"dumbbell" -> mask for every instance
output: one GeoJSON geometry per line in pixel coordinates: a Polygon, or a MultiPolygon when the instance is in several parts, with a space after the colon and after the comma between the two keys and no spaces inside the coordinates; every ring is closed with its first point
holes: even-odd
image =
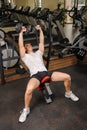
{"type": "Polygon", "coordinates": [[[23,23],[18,23],[16,26],[16,32],[19,33],[20,33],[22,29],[23,23]]]}
{"type": "Polygon", "coordinates": [[[46,25],[44,21],[43,20],[39,20],[38,18],[37,22],[38,26],[39,24],[40,26],[44,32],[45,30],[46,32],[46,25]]]}
{"type": "Polygon", "coordinates": [[[23,23],[18,23],[16,26],[16,32],[19,33],[21,32],[22,28],[22,26],[25,26],[26,30],[26,32],[24,33],[29,34],[31,32],[35,33],[37,31],[35,27],[30,25],[23,25],[23,23]]]}

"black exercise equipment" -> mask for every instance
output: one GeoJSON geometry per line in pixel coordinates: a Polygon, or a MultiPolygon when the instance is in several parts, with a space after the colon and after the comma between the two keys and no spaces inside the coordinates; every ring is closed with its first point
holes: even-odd
{"type": "Polygon", "coordinates": [[[83,27],[83,23],[86,22],[87,24],[87,14],[86,16],[87,10],[87,6],[83,6],[79,9],[81,10],[78,10],[78,0],[74,0],[74,5],[70,11],[69,10],[69,15],[73,20],[73,25],[76,27],[81,25],[82,26],[81,29],[83,27]]]}
{"type": "Polygon", "coordinates": [[[38,88],[39,91],[41,91],[47,104],[51,103],[52,101],[52,96],[53,94],[50,88],[50,80],[51,80],[49,76],[45,76],[41,81],[40,86],[38,88]]]}
{"type": "Polygon", "coordinates": [[[3,18],[3,15],[0,23],[1,28],[2,27],[8,27],[13,26],[18,23],[15,22],[15,18],[13,14],[14,14],[14,10],[15,11],[17,6],[15,4],[14,6],[10,8],[6,8],[5,11],[7,14],[7,16],[3,18]]]}
{"type": "Polygon", "coordinates": [[[11,68],[17,65],[19,61],[20,57],[19,58],[19,54],[16,48],[16,47],[13,42],[13,39],[11,39],[8,37],[7,37],[6,33],[2,30],[0,28],[0,66],[1,76],[2,84],[6,83],[5,82],[5,81],[4,77],[5,79],[4,72],[4,68],[9,69],[7,68],[11,68]]]}
{"type": "Polygon", "coordinates": [[[13,44],[13,41],[7,38],[5,39],[5,43],[2,47],[1,45],[2,51],[2,55],[3,63],[3,67],[8,68],[6,69],[13,67],[18,63],[19,59],[19,54],[16,48],[13,44]]]}
{"type": "Polygon", "coordinates": [[[0,22],[3,16],[4,17],[7,15],[4,14],[5,8],[6,7],[5,0],[0,0],[0,22]]]}
{"type": "Polygon", "coordinates": [[[3,38],[4,40],[5,34],[3,30],[0,30],[0,74],[1,80],[1,84],[5,84],[4,71],[3,64],[2,59],[3,61],[2,57],[2,53],[1,44],[3,38]]]}
{"type": "MultiPolygon", "coordinates": [[[[64,38],[66,39],[65,42],[65,47],[64,44],[61,44],[59,45],[64,47],[64,49],[63,47],[59,53],[59,57],[64,57],[62,56],[69,54],[67,55],[71,54],[75,54],[77,58],[77,59],[82,60],[83,60],[86,54],[87,50],[87,35],[86,37],[87,33],[87,29],[84,23],[84,20],[82,20],[82,16],[83,12],[85,12],[87,10],[86,7],[83,7],[83,9],[82,7],[80,11],[82,12],[79,12],[78,20],[82,23],[81,24],[80,34],[74,39],[73,44],[70,44],[68,40],[67,42],[68,39],[64,38]]],[[[57,23],[56,21],[57,25],[59,24],[58,20],[57,23]]],[[[61,31],[63,29],[60,29],[60,33],[61,31]]],[[[59,28],[61,27],[60,25],[59,28]]],[[[63,34],[62,36],[64,36],[63,34]]]]}
{"type": "Polygon", "coordinates": [[[0,29],[0,42],[2,55],[3,63],[3,67],[8,68],[15,66],[17,64],[19,57],[18,52],[15,45],[14,46],[13,39],[10,39],[2,29],[0,29]]]}
{"type": "Polygon", "coordinates": [[[87,33],[82,33],[76,37],[73,43],[73,46],[76,46],[76,49],[74,49],[74,54],[76,55],[77,59],[82,60],[83,60],[87,52],[87,33]]]}
{"type": "Polygon", "coordinates": [[[26,6],[22,11],[22,15],[23,14],[27,15],[28,14],[30,10],[30,6],[26,6]]]}
{"type": "Polygon", "coordinates": [[[48,24],[49,22],[48,27],[48,39],[49,43],[48,50],[47,59],[46,68],[48,69],[49,68],[49,64],[51,55],[52,43],[53,43],[52,30],[52,15],[50,13],[48,16],[48,24]]]}
{"type": "Polygon", "coordinates": [[[36,18],[39,13],[41,10],[41,8],[40,7],[36,7],[30,11],[29,14],[28,13],[25,17],[29,25],[30,24],[34,26],[36,26],[37,25],[36,18]]]}
{"type": "Polygon", "coordinates": [[[57,6],[57,8],[52,11],[53,14],[55,18],[59,20],[60,24],[64,27],[65,23],[67,10],[63,7],[61,7],[61,3],[60,2],[57,6]]]}
{"type": "Polygon", "coordinates": [[[51,24],[51,28],[52,34],[51,33],[52,44],[52,48],[51,53],[54,57],[54,55],[58,57],[59,55],[60,50],[65,49],[63,48],[67,48],[65,47],[70,45],[70,44],[69,40],[66,36],[64,32],[63,26],[62,26],[60,22],[59,23],[61,16],[62,18],[62,10],[55,10],[55,11],[51,13],[51,20],[52,18],[51,22],[52,20],[51,24]]]}
{"type": "Polygon", "coordinates": [[[74,20],[78,19],[78,0],[74,0],[74,6],[71,10],[75,11],[74,12],[73,17],[73,23],[76,27],[75,23],[76,24],[75,22],[77,22],[74,20]]]}
{"type": "Polygon", "coordinates": [[[22,22],[24,24],[28,24],[28,22],[26,18],[26,15],[27,17],[30,11],[30,6],[25,6],[27,7],[23,8],[24,9],[20,12],[16,12],[18,17],[18,22],[22,22]]]}
{"type": "MultiPolygon", "coordinates": [[[[24,40],[25,42],[29,40],[30,40],[30,42],[35,39],[36,39],[36,37],[37,33],[36,35],[34,29],[35,31],[35,25],[38,25],[36,24],[34,24],[33,16],[37,15],[37,13],[42,9],[38,7],[37,9],[36,7],[30,11],[26,13],[25,14],[23,10],[25,9],[21,10],[21,11],[16,9],[15,12],[15,14],[17,18],[18,24],[16,24],[16,27],[19,28],[18,25],[19,27],[21,22],[24,26],[28,27],[27,28],[27,32],[25,33],[24,34],[24,40]],[[25,35],[28,34],[30,35],[25,35]],[[30,33],[27,33],[28,32],[30,33]]],[[[17,41],[18,39],[18,34],[19,32],[17,28],[15,31],[10,31],[8,32],[12,35],[13,39],[17,41]]],[[[34,22],[36,23],[36,21],[34,22]]]]}
{"type": "Polygon", "coordinates": [[[81,17],[83,21],[87,23],[87,6],[82,6],[81,11],[81,17]]]}
{"type": "Polygon", "coordinates": [[[48,8],[43,8],[37,15],[38,20],[39,18],[42,19],[47,20],[47,17],[50,11],[50,9],[48,8]]]}
{"type": "Polygon", "coordinates": [[[87,52],[87,32],[81,32],[74,40],[72,45],[68,46],[65,48],[60,52],[60,56],[62,57],[67,54],[75,54],[75,55],[79,61],[82,61],[84,58],[87,52]]]}
{"type": "Polygon", "coordinates": [[[0,47],[0,72],[1,84],[5,84],[4,72],[2,59],[2,55],[1,48],[1,44],[0,47]]]}
{"type": "Polygon", "coordinates": [[[30,11],[28,15],[29,16],[31,16],[35,18],[36,16],[37,18],[37,16],[41,10],[41,8],[40,7],[36,7],[30,11]]]}

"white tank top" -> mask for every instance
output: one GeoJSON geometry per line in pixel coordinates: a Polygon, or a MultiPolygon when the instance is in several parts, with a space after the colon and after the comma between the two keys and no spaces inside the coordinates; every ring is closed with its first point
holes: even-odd
{"type": "Polygon", "coordinates": [[[30,53],[28,54],[26,53],[25,55],[22,59],[22,60],[28,68],[30,72],[30,76],[33,76],[31,75],[38,73],[36,72],[46,71],[47,71],[47,70],[44,64],[43,59],[43,53],[39,50],[34,53],[30,53]]]}

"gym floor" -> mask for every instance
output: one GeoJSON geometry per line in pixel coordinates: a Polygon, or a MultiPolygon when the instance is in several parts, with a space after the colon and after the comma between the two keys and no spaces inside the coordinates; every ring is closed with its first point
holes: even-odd
{"type": "Polygon", "coordinates": [[[77,65],[70,67],[64,68],[57,71],[59,71],[66,72],[70,74],[72,78],[72,91],[81,99],[77,102],[74,102],[69,99],[66,99],[64,96],[64,90],[63,83],[61,82],[52,83],[51,86],[52,91],[54,95],[53,102],[50,104],[46,104],[40,92],[37,91],[39,90],[34,91],[33,96],[33,98],[31,104],[31,112],[26,121],[22,124],[18,122],[18,117],[19,119],[20,112],[24,106],[24,93],[28,79],[29,78],[24,79],[16,80],[1,86],[0,89],[0,130],[87,130],[87,78],[86,80],[87,74],[87,65],[83,64],[84,65],[77,65]]]}
{"type": "MultiPolygon", "coordinates": [[[[0,130],[87,130],[87,78],[86,80],[87,74],[87,64],[77,65],[79,64],[70,67],[64,68],[57,70],[60,71],[65,72],[70,74],[72,78],[72,91],[81,99],[77,102],[74,102],[69,99],[66,99],[64,96],[64,91],[65,93],[63,82],[55,82],[57,83],[52,82],[51,87],[52,91],[54,95],[53,102],[50,104],[46,104],[40,92],[37,91],[39,90],[34,91],[32,100],[31,105],[31,112],[26,121],[22,124],[18,122],[18,117],[19,119],[20,112],[24,106],[24,94],[26,87],[27,81],[28,83],[28,78],[18,80],[7,83],[4,85],[0,85],[0,130]]],[[[77,32],[75,33],[72,32],[74,31],[71,26],[72,25],[66,25],[68,29],[72,29],[71,33],[73,33],[73,35],[69,33],[67,33],[71,31],[69,30],[66,33],[72,43],[74,36],[78,35],[77,34],[77,32]]],[[[66,27],[65,30],[66,32],[66,27]]]]}

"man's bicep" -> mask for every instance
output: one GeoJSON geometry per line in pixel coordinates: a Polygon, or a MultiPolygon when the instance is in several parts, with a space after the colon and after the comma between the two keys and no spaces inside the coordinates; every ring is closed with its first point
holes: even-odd
{"type": "Polygon", "coordinates": [[[39,50],[43,53],[44,53],[44,44],[41,44],[40,42],[39,46],[39,50]]]}
{"type": "Polygon", "coordinates": [[[26,48],[22,47],[19,49],[20,55],[20,57],[23,58],[25,54],[25,49],[26,48]]]}

